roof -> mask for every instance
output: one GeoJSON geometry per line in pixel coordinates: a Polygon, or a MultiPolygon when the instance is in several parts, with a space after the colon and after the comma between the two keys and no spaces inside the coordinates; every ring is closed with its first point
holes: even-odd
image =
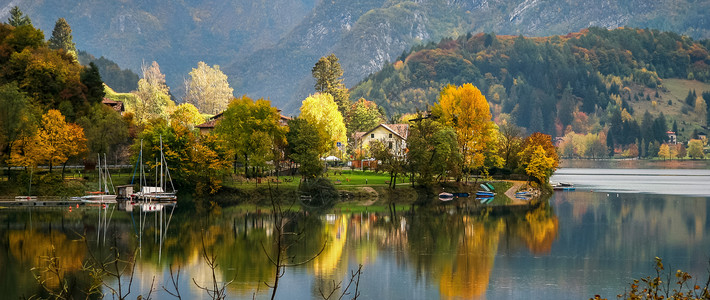
{"type": "Polygon", "coordinates": [[[112,108],[119,113],[124,111],[124,109],[123,102],[119,101],[115,101],[108,98],[103,98],[102,100],[102,104],[106,105],[112,108]]]}
{"type": "MultiPolygon", "coordinates": [[[[199,128],[214,128],[216,124],[217,121],[223,116],[223,112],[220,113],[215,115],[209,118],[207,122],[200,124],[195,127],[199,128]]],[[[291,118],[280,114],[280,119],[283,121],[287,121],[293,119],[291,118]]]]}
{"type": "Polygon", "coordinates": [[[377,129],[377,128],[382,127],[398,136],[402,139],[406,140],[408,138],[409,128],[409,124],[381,124],[366,132],[355,132],[353,136],[357,139],[361,138],[361,137],[370,133],[377,129]]]}

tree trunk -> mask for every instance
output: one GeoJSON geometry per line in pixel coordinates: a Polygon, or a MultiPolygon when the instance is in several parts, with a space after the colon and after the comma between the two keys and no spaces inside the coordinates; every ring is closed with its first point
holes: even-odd
{"type": "Polygon", "coordinates": [[[244,160],[245,176],[247,178],[249,178],[248,173],[248,155],[246,154],[244,154],[245,162],[244,160]]]}
{"type": "Polygon", "coordinates": [[[64,164],[62,166],[61,176],[62,180],[64,180],[65,170],[67,163],[68,162],[64,162],[64,164]]]}

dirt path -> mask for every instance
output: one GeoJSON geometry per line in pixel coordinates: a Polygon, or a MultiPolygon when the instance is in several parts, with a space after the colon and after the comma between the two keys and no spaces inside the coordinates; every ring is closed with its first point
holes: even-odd
{"type": "Polygon", "coordinates": [[[527,202],[517,198],[515,196],[516,190],[517,192],[519,188],[527,182],[524,181],[509,181],[513,183],[513,187],[512,185],[505,193],[506,196],[511,199],[513,205],[527,204],[527,202]]]}

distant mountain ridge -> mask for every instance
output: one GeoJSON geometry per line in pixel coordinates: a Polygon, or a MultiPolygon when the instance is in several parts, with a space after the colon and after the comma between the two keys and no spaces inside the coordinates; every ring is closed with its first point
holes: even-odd
{"type": "Polygon", "coordinates": [[[684,0],[632,1],[504,0],[423,0],[413,1],[391,0],[345,0],[255,1],[193,0],[150,2],[133,0],[111,1],[28,0],[11,2],[0,8],[0,18],[6,20],[9,7],[17,5],[32,18],[34,24],[48,34],[58,17],[65,17],[72,27],[77,47],[98,57],[103,56],[137,72],[142,62],[158,61],[176,95],[186,74],[200,61],[221,65],[229,77],[237,94],[268,98],[289,113],[294,113],[305,96],[314,90],[310,70],[319,57],[332,53],[339,57],[345,71],[345,83],[350,87],[415,45],[472,32],[493,32],[500,34],[542,36],[572,32],[591,26],[614,28],[626,25],[643,28],[647,27],[673,31],[696,38],[710,38],[710,2],[684,0]]]}

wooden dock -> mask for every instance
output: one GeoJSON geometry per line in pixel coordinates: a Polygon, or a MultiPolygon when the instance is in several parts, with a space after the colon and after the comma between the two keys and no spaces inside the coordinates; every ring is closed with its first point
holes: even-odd
{"type": "Polygon", "coordinates": [[[54,207],[69,206],[84,205],[81,201],[66,199],[55,197],[37,197],[33,196],[27,200],[18,200],[14,198],[0,198],[0,207],[54,207]]]}

